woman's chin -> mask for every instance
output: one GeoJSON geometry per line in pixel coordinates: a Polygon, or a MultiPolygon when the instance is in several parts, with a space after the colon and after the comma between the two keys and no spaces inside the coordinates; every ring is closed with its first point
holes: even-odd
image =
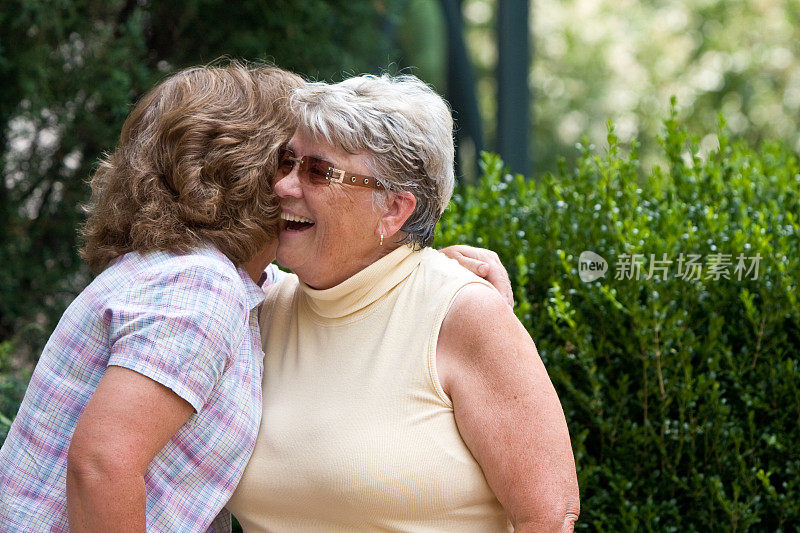
{"type": "Polygon", "coordinates": [[[302,255],[305,255],[309,250],[313,249],[311,236],[311,231],[307,229],[305,230],[282,230],[278,238],[278,245],[276,251],[276,259],[279,264],[286,268],[294,270],[299,264],[302,264],[302,255]]]}

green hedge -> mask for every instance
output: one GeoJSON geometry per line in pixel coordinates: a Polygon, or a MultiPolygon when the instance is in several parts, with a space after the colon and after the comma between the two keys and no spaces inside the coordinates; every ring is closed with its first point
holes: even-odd
{"type": "Polygon", "coordinates": [[[800,318],[798,309],[800,193],[800,171],[796,154],[774,143],[755,149],[731,141],[721,124],[718,151],[700,156],[697,142],[676,123],[674,111],[661,142],[666,166],[645,173],[640,167],[635,146],[624,151],[610,127],[607,151],[584,146],[577,166],[534,181],[506,174],[498,156],[484,155],[484,179],[477,185],[459,189],[440,226],[436,245],[470,242],[496,250],[510,270],[517,300],[516,313],[533,337],[562,400],[571,433],[581,490],[582,511],[578,529],[602,531],[793,531],[800,523],[800,318]],[[579,255],[588,249],[608,262],[606,276],[586,283],[579,277],[579,255]],[[677,275],[680,255],[698,254],[699,276],[684,263],[682,276],[677,275]],[[643,254],[640,279],[627,267],[633,254],[643,254]],[[740,254],[744,270],[736,270],[740,254]]]}

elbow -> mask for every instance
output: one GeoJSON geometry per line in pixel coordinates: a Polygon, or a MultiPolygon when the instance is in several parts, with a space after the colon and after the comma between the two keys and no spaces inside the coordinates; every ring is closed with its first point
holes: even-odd
{"type": "Polygon", "coordinates": [[[554,530],[560,533],[567,532],[572,532],[580,513],[580,498],[578,488],[576,483],[573,491],[564,497],[556,509],[551,510],[554,518],[554,530]]]}
{"type": "Polygon", "coordinates": [[[127,456],[106,443],[87,440],[71,443],[67,456],[66,481],[66,507],[70,531],[106,531],[122,529],[126,531],[145,531],[146,490],[144,480],[144,472],[131,462],[127,456]]]}
{"type": "Polygon", "coordinates": [[[541,519],[528,521],[514,525],[514,533],[572,533],[578,517],[578,513],[567,513],[565,514],[554,514],[550,517],[544,517],[541,519]]]}
{"type": "Polygon", "coordinates": [[[80,451],[74,451],[73,446],[70,446],[67,457],[66,479],[68,488],[74,488],[85,485],[85,481],[99,477],[102,469],[98,467],[87,454],[80,451]]]}
{"type": "Polygon", "coordinates": [[[128,468],[117,452],[108,449],[101,446],[72,441],[68,451],[66,475],[67,487],[70,492],[91,492],[98,488],[108,487],[121,480],[132,476],[135,472],[128,468]]]}
{"type": "Polygon", "coordinates": [[[574,486],[574,491],[565,500],[565,505],[561,517],[561,527],[560,531],[567,532],[573,532],[575,523],[578,520],[580,512],[580,499],[579,490],[576,482],[574,486]]]}
{"type": "Polygon", "coordinates": [[[69,492],[80,492],[93,485],[102,483],[103,478],[108,477],[108,472],[109,468],[104,466],[102,461],[83,450],[74,450],[74,446],[70,446],[67,458],[66,480],[67,486],[69,492]]]}
{"type": "Polygon", "coordinates": [[[566,533],[570,533],[574,531],[575,524],[579,517],[579,506],[580,505],[576,506],[574,511],[570,511],[565,514],[561,522],[560,529],[559,531],[566,533]]]}
{"type": "Polygon", "coordinates": [[[573,531],[580,512],[579,496],[577,494],[572,497],[565,498],[560,501],[555,501],[539,506],[536,512],[520,520],[514,521],[514,529],[515,533],[539,533],[543,532],[554,533],[569,533],[573,531]]]}

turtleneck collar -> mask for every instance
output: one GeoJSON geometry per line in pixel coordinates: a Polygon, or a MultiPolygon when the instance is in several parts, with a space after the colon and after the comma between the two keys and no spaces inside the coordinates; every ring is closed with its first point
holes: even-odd
{"type": "Polygon", "coordinates": [[[329,289],[317,290],[300,281],[304,301],[311,311],[324,318],[342,318],[363,309],[380,298],[405,279],[420,262],[420,254],[413,251],[411,246],[403,245],[365,268],[343,282],[329,289]]]}

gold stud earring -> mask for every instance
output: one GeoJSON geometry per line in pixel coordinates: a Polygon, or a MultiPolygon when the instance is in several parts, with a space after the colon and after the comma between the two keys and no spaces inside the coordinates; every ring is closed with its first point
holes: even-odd
{"type": "Polygon", "coordinates": [[[384,238],[384,235],[382,234],[381,233],[380,238],[379,246],[382,246],[384,238]]]}

